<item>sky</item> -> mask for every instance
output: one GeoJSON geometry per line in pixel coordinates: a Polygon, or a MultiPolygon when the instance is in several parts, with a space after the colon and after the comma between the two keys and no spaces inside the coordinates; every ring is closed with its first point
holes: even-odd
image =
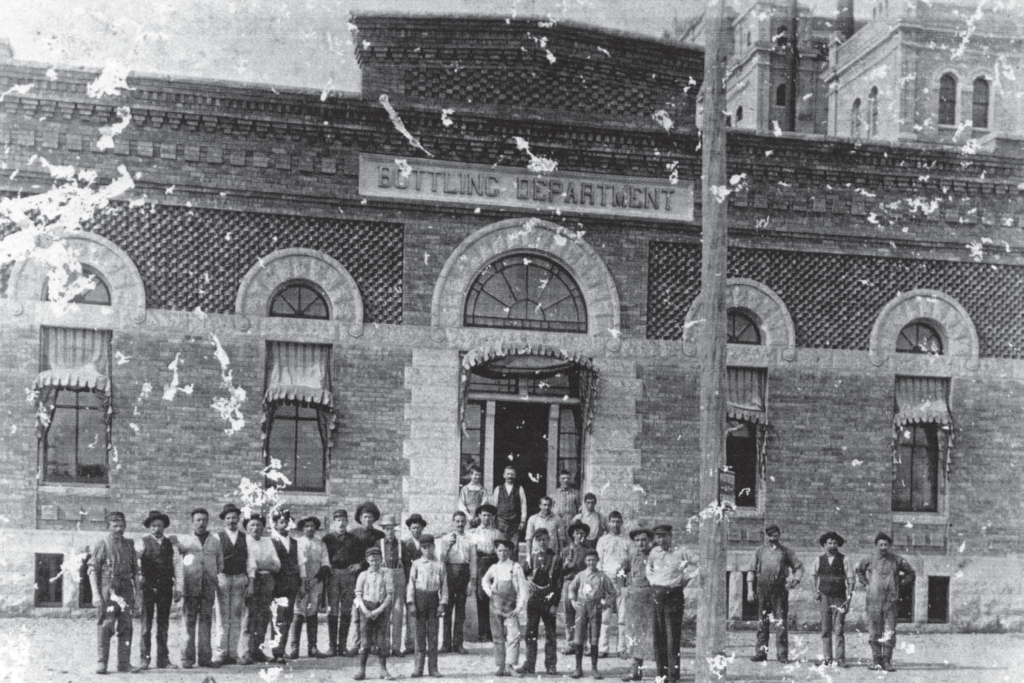
{"type": "MultiPolygon", "coordinates": [[[[79,66],[102,67],[114,60],[136,72],[348,92],[359,91],[359,76],[349,28],[349,15],[363,11],[420,14],[480,14],[508,17],[548,17],[656,37],[672,26],[673,18],[688,18],[699,13],[703,0],[389,0],[0,0],[0,30],[10,41],[16,58],[56,67],[79,66]]],[[[835,0],[810,0],[822,12],[834,11],[835,0]]]]}

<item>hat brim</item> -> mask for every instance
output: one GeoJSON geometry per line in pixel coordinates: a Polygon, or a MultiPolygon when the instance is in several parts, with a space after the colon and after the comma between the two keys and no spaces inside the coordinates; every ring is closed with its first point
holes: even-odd
{"type": "Polygon", "coordinates": [[[241,517],[242,513],[240,508],[234,507],[223,510],[219,515],[220,520],[224,520],[227,514],[234,513],[238,513],[241,517]]]}
{"type": "Polygon", "coordinates": [[[152,515],[148,517],[144,520],[143,525],[146,529],[150,526],[153,521],[160,520],[164,522],[164,527],[167,528],[170,526],[170,522],[169,517],[165,514],[161,514],[157,515],[152,515]]]}
{"type": "Polygon", "coordinates": [[[314,516],[310,516],[297,521],[297,528],[301,530],[308,523],[313,523],[315,526],[315,530],[319,530],[321,527],[321,522],[319,518],[314,516]]]}
{"type": "Polygon", "coordinates": [[[638,528],[630,531],[629,536],[631,540],[636,540],[636,537],[642,534],[645,534],[652,538],[653,538],[653,533],[650,529],[646,528],[638,528]]]}

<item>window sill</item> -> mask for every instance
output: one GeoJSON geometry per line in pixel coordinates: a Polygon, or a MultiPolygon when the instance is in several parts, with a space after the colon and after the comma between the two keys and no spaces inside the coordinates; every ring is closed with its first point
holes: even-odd
{"type": "Polygon", "coordinates": [[[295,491],[285,490],[284,495],[289,503],[300,506],[326,506],[328,503],[328,494],[324,492],[295,491]]]}
{"type": "Polygon", "coordinates": [[[50,494],[72,494],[97,497],[105,497],[110,495],[110,490],[109,485],[103,484],[63,483],[47,483],[46,482],[38,484],[38,492],[50,494]]]}
{"type": "Polygon", "coordinates": [[[760,507],[738,507],[733,509],[732,513],[736,518],[750,519],[754,519],[762,517],[764,513],[760,507]]]}
{"type": "Polygon", "coordinates": [[[933,512],[935,513],[923,512],[894,512],[892,514],[892,524],[904,524],[908,523],[915,524],[927,525],[948,524],[948,515],[945,513],[933,512]]]}

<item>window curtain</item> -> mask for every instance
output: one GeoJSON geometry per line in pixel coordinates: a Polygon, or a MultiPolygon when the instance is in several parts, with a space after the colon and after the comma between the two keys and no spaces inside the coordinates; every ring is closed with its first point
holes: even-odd
{"type": "Polygon", "coordinates": [[[37,394],[37,433],[40,439],[44,439],[54,414],[56,396],[59,389],[90,390],[96,394],[101,404],[107,433],[106,446],[109,454],[111,446],[112,405],[111,400],[110,361],[111,332],[106,330],[43,327],[41,331],[41,370],[33,384],[37,394]]]}
{"type": "Polygon", "coordinates": [[[761,368],[747,368],[727,367],[727,417],[729,421],[750,423],[754,425],[756,434],[759,468],[761,478],[767,477],[766,456],[767,431],[768,425],[766,411],[765,391],[766,385],[766,370],[761,368]]]}
{"type": "Polygon", "coordinates": [[[941,456],[945,456],[946,474],[950,474],[953,439],[953,420],[948,401],[949,393],[949,378],[897,376],[895,389],[893,455],[894,465],[898,457],[897,448],[901,429],[909,425],[919,423],[935,423],[940,429],[939,447],[941,456]]]}
{"type": "Polygon", "coordinates": [[[280,402],[289,401],[308,404],[317,408],[317,422],[320,435],[326,446],[326,461],[329,466],[332,453],[333,433],[337,425],[337,417],[334,409],[330,371],[331,346],[292,343],[288,342],[269,342],[267,361],[267,386],[264,397],[263,438],[265,456],[269,454],[268,444],[276,407],[280,402]]]}

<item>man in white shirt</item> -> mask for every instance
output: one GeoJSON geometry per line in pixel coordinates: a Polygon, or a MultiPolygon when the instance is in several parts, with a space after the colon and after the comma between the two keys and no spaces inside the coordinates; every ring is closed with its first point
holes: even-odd
{"type": "Polygon", "coordinates": [[[299,571],[301,583],[296,600],[287,649],[287,659],[297,659],[303,625],[305,623],[307,633],[308,649],[308,657],[317,658],[321,656],[317,646],[318,622],[318,610],[325,580],[330,577],[330,564],[328,551],[323,541],[314,536],[321,525],[319,518],[312,516],[299,520],[297,526],[303,534],[297,539],[299,571]]]}
{"type": "Polygon", "coordinates": [[[680,674],[680,652],[681,630],[684,606],[684,586],[693,577],[685,573],[686,568],[691,565],[691,559],[684,548],[673,544],[671,525],[663,524],[653,528],[655,544],[648,557],[646,572],[647,578],[651,585],[655,609],[654,628],[654,644],[657,666],[656,677],[666,677],[670,681],[678,681],[680,674]]]}
{"type": "Polygon", "coordinates": [[[467,520],[466,514],[460,510],[453,514],[453,522],[454,530],[440,539],[439,558],[445,565],[449,596],[449,609],[445,610],[443,620],[443,632],[440,645],[443,652],[454,652],[460,654],[468,654],[463,645],[464,639],[465,609],[469,586],[475,586],[477,578],[476,548],[465,531],[467,520]]]}
{"type": "Polygon", "coordinates": [[[598,539],[607,532],[607,521],[604,515],[596,510],[597,500],[596,495],[589,491],[584,497],[584,509],[572,519],[575,521],[579,521],[587,525],[590,530],[584,544],[588,548],[592,548],[596,549],[596,544],[598,539]]]}
{"type": "MultiPolygon", "coordinates": [[[[617,644],[613,652],[618,656],[625,656],[627,644],[625,638],[625,607],[626,597],[624,568],[629,560],[632,543],[622,530],[623,520],[621,513],[615,509],[608,517],[608,533],[598,539],[596,549],[600,558],[598,568],[606,574],[617,590],[617,597],[614,603],[614,611],[617,615],[616,626],[617,644]]],[[[613,605],[609,604],[604,608],[599,643],[599,657],[608,657],[612,649],[609,642],[609,633],[612,621],[613,605]]]]}
{"type": "Polygon", "coordinates": [[[545,496],[540,501],[540,512],[528,518],[526,530],[527,557],[531,556],[533,551],[533,540],[538,530],[543,528],[549,532],[549,548],[557,555],[566,544],[563,525],[558,517],[552,511],[553,501],[551,497],[545,496]]]}
{"type": "Polygon", "coordinates": [[[247,586],[245,594],[248,622],[247,632],[249,640],[247,652],[240,662],[244,664],[263,663],[269,661],[261,649],[272,617],[271,606],[273,599],[274,577],[281,567],[280,560],[272,540],[263,534],[266,522],[262,515],[252,515],[247,519],[245,528],[249,535],[247,539],[247,586]]]}

